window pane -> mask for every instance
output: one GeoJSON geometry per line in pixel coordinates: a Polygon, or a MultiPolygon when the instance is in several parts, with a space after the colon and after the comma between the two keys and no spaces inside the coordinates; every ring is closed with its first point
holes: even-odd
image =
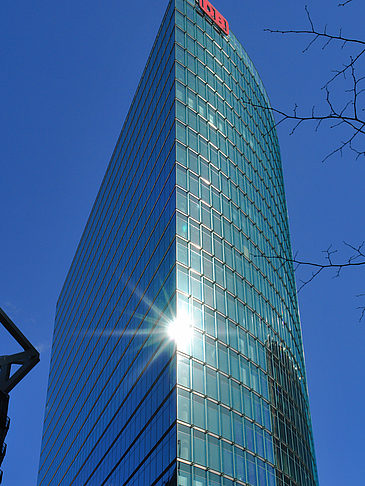
{"type": "Polygon", "coordinates": [[[209,435],[208,436],[208,466],[213,469],[217,471],[221,471],[221,467],[220,452],[219,440],[216,438],[209,435]]]}
{"type": "Polygon", "coordinates": [[[226,474],[230,476],[234,476],[233,471],[233,454],[232,445],[222,441],[222,443],[223,469],[226,474]]]}
{"type": "Polygon", "coordinates": [[[191,486],[192,482],[191,471],[191,466],[178,462],[178,486],[191,486]]]}
{"type": "Polygon", "coordinates": [[[194,468],[193,471],[193,486],[207,486],[206,477],[206,472],[201,470],[202,469],[194,468]]]}
{"type": "Polygon", "coordinates": [[[236,447],[235,450],[235,473],[237,478],[243,482],[246,482],[246,469],[245,456],[244,451],[236,447]]]}
{"type": "Polygon", "coordinates": [[[179,457],[183,459],[190,460],[191,456],[191,451],[190,432],[190,428],[182,425],[178,423],[178,453],[179,457]]]}
{"type": "Polygon", "coordinates": [[[203,371],[203,367],[204,366],[199,363],[195,362],[193,362],[193,389],[204,394],[204,388],[203,371]]]}
{"type": "Polygon", "coordinates": [[[193,436],[193,441],[194,439],[193,445],[194,447],[193,452],[194,450],[193,456],[194,462],[198,463],[196,464],[206,465],[206,451],[205,434],[202,432],[195,430],[194,429],[193,436]]]}
{"type": "Polygon", "coordinates": [[[219,378],[220,396],[220,400],[221,402],[226,404],[226,405],[230,406],[230,399],[229,386],[229,382],[228,378],[220,373],[218,374],[219,378]]]}
{"type": "Polygon", "coordinates": [[[190,365],[189,360],[179,355],[178,354],[177,367],[177,382],[182,385],[188,387],[186,388],[190,388],[190,365]]]}
{"type": "Polygon", "coordinates": [[[207,408],[208,430],[218,435],[219,433],[219,425],[218,408],[217,404],[214,403],[209,400],[207,400],[207,408]]]}
{"type": "Polygon", "coordinates": [[[191,419],[190,406],[190,393],[185,391],[186,390],[178,389],[178,418],[183,421],[187,423],[190,423],[191,419]]]}
{"type": "Polygon", "coordinates": [[[234,413],[233,414],[233,418],[234,438],[234,442],[239,445],[243,447],[244,447],[243,430],[243,426],[242,417],[234,413]]]}
{"type": "Polygon", "coordinates": [[[216,349],[216,342],[212,339],[206,335],[205,339],[206,361],[207,363],[215,368],[217,368],[216,349]]]}
{"type": "Polygon", "coordinates": [[[203,398],[194,394],[192,395],[193,399],[193,424],[203,429],[207,428],[206,427],[205,420],[205,401],[203,398]]]}
{"type": "Polygon", "coordinates": [[[222,436],[230,440],[232,439],[231,428],[231,415],[230,411],[225,408],[221,406],[220,408],[221,422],[222,427],[221,428],[221,432],[222,436]]]}

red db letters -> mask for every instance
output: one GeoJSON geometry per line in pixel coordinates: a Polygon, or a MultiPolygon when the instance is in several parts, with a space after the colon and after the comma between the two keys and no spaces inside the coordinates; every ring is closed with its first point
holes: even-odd
{"type": "Polygon", "coordinates": [[[227,21],[213,6],[208,0],[199,0],[199,3],[201,8],[215,23],[226,35],[229,35],[229,25],[227,21]]]}

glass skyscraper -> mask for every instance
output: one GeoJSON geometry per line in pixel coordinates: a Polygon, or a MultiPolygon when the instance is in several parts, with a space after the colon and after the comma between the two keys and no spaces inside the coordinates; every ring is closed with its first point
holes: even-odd
{"type": "Polygon", "coordinates": [[[161,26],[58,301],[38,481],[39,486],[73,485],[184,486],[318,486],[301,333],[293,270],[279,146],[266,92],[250,60],[225,20],[207,0],[170,0],[161,26]]]}

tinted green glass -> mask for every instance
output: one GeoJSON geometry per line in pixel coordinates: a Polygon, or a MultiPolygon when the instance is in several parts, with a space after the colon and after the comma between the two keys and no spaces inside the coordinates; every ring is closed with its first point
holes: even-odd
{"type": "Polygon", "coordinates": [[[287,216],[279,147],[268,98],[254,66],[232,32],[227,37],[200,8],[196,0],[170,0],[168,7],[60,296],[57,307],[38,485],[106,485],[231,486],[235,485],[268,486],[318,485],[308,401],[303,351],[292,264],[281,265],[281,257],[291,258],[287,216]]]}

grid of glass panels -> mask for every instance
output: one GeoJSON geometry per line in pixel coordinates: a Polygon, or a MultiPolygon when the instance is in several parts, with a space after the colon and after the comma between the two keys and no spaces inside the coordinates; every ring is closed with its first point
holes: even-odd
{"type": "Polygon", "coordinates": [[[174,477],[176,466],[176,367],[173,347],[159,330],[173,313],[176,287],[175,262],[176,258],[175,237],[176,228],[175,209],[175,130],[174,9],[170,3],[161,27],[73,261],[58,302],[38,481],[38,485],[149,485],[165,484],[174,477]]]}
{"type": "Polygon", "coordinates": [[[305,368],[293,270],[290,264],[283,264],[283,257],[290,259],[291,253],[279,148],[270,110],[253,106],[269,107],[267,96],[251,62],[232,33],[228,37],[215,28],[193,0],[176,0],[176,146],[177,268],[177,314],[191,316],[194,332],[191,340],[178,345],[177,367],[178,441],[178,486],[190,486],[248,484],[255,486],[312,486],[318,483],[314,454],[305,376],[305,368]]]}
{"type": "Polygon", "coordinates": [[[268,99],[253,65],[232,32],[228,38],[214,28],[193,0],[171,0],[161,27],[58,302],[38,484],[47,485],[71,484],[176,485],[182,486],[229,485],[274,486],[312,486],[318,483],[314,455],[301,335],[292,265],[281,262],[291,254],[279,149],[270,111],[252,105],[269,106],[268,99]],[[172,344],[167,341],[166,325],[174,321],[175,314],[190,317],[193,324],[193,338],[178,344],[176,361],[172,344]],[[175,480],[176,456],[178,456],[178,476],[175,480]]]}

